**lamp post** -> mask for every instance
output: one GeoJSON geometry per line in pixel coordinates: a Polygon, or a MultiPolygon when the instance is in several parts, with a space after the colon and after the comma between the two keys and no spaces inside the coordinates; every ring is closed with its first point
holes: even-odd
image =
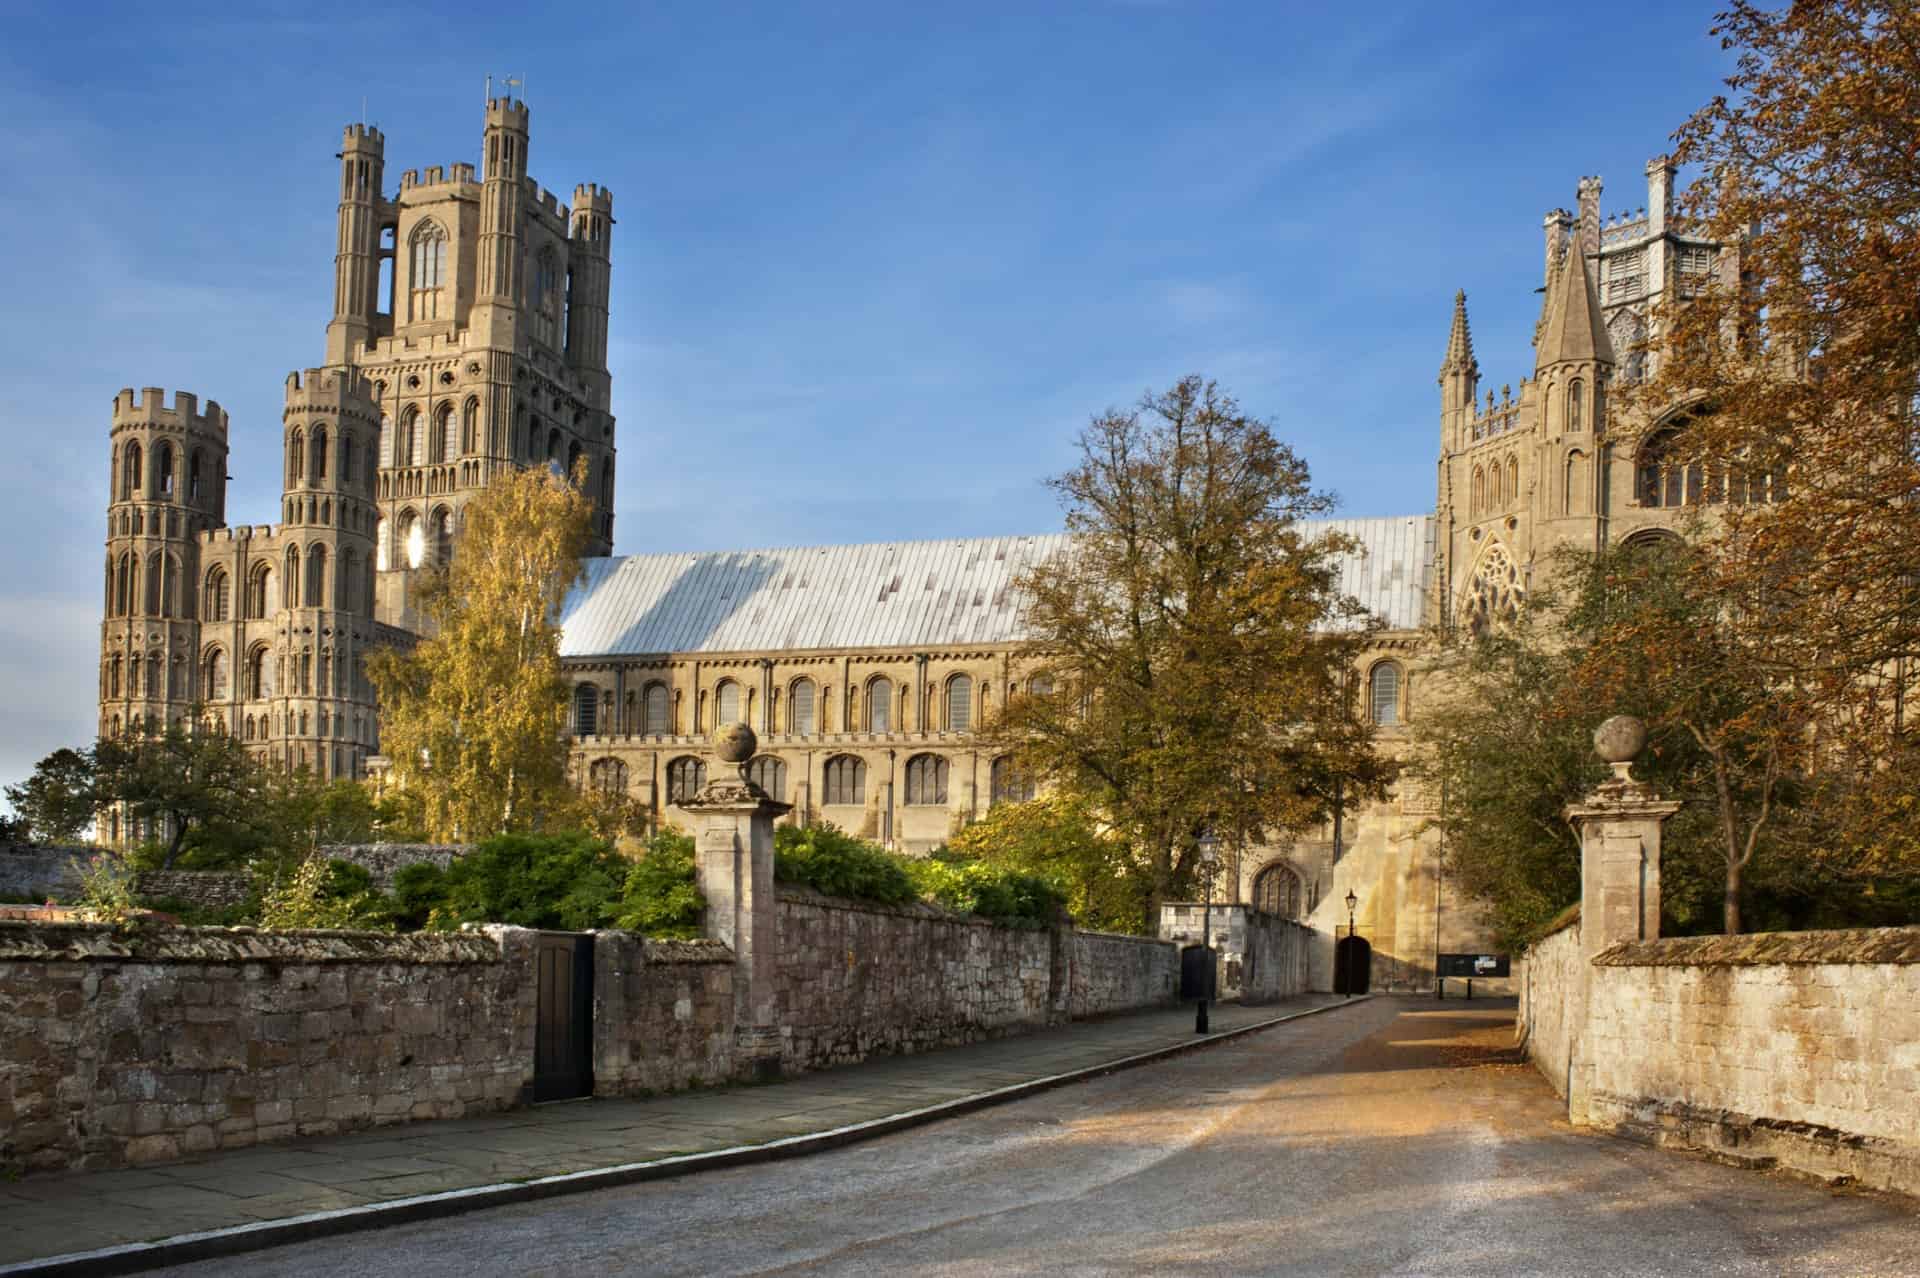
{"type": "Polygon", "coordinates": [[[1212,954],[1210,936],[1212,879],[1217,860],[1219,840],[1209,829],[1198,841],[1199,865],[1203,879],[1203,926],[1202,947],[1206,964],[1197,1005],[1195,1030],[1198,1035],[1209,1032],[1208,1004],[1213,985],[1216,965],[1212,954]]]}
{"type": "Polygon", "coordinates": [[[1345,899],[1349,909],[1349,946],[1350,956],[1348,964],[1346,997],[1352,998],[1355,972],[1358,962],[1358,949],[1355,941],[1356,929],[1355,919],[1357,907],[1357,896],[1351,889],[1345,899]]]}

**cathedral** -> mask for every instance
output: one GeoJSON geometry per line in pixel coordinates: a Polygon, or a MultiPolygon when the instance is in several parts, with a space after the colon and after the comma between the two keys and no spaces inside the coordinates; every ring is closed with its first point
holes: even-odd
{"type": "MultiPolygon", "coordinates": [[[[718,723],[748,721],[762,741],[750,773],[802,823],[828,821],[903,852],[924,854],[993,806],[1032,797],[1034,782],[972,734],[1011,694],[1047,687],[1048,671],[1027,652],[1014,580],[1061,535],[612,556],[615,445],[607,361],[612,193],[580,184],[567,205],[528,178],[529,115],[521,101],[487,102],[480,177],[471,163],[406,171],[388,195],[380,131],[356,124],[343,134],[333,308],[323,364],[285,379],[282,523],[226,525],[227,415],[186,392],[122,391],[114,402],[99,719],[103,736],[201,713],[264,760],[330,777],[362,777],[380,749],[377,711],[361,660],[369,649],[415,637],[414,577],[456,551],[464,505],[506,467],[586,464],[595,522],[584,578],[563,607],[562,657],[573,686],[568,728],[579,783],[629,794],[655,823],[672,823],[715,765],[708,738],[718,723]]],[[[1669,535],[1683,506],[1706,501],[1771,501],[1782,477],[1754,473],[1733,482],[1664,460],[1685,412],[1640,422],[1613,411],[1608,392],[1646,376],[1650,306],[1734,267],[1733,255],[1675,222],[1671,162],[1649,162],[1645,208],[1605,218],[1598,178],[1580,180],[1575,209],[1545,216],[1544,291],[1530,374],[1483,396],[1464,293],[1456,296],[1440,369],[1438,494],[1431,514],[1325,521],[1360,544],[1342,563],[1344,586],[1383,622],[1360,673],[1361,703],[1387,752],[1405,754],[1420,707],[1424,657],[1440,634],[1493,627],[1520,608],[1551,551],[1669,535]]],[[[1371,944],[1373,982],[1391,987],[1431,985],[1438,954],[1480,951],[1486,938],[1471,903],[1446,899],[1432,796],[1407,783],[1393,796],[1299,839],[1230,850],[1218,897],[1297,918],[1330,937],[1349,924],[1371,944]]],[[[1332,941],[1314,960],[1316,986],[1328,984],[1332,941]]]]}

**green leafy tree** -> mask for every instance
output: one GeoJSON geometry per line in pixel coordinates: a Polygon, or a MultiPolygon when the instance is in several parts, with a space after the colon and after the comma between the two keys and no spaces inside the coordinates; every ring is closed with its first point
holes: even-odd
{"type": "Polygon", "coordinates": [[[882,904],[899,904],[914,900],[919,893],[902,860],[878,846],[843,832],[830,823],[824,822],[804,828],[782,825],[775,828],[775,875],[778,880],[814,889],[826,895],[873,901],[882,904]]]}
{"type": "Polygon", "coordinates": [[[25,828],[15,836],[53,843],[73,843],[81,838],[93,822],[98,803],[94,751],[61,748],[41,759],[26,782],[6,787],[5,796],[25,828]]]}
{"type": "Polygon", "coordinates": [[[367,664],[382,707],[382,738],[393,766],[392,783],[419,796],[426,833],[436,839],[473,839],[500,832],[531,830],[575,801],[567,783],[563,724],[568,690],[559,663],[559,606],[577,576],[590,529],[590,504],[581,488],[584,473],[569,482],[540,467],[500,474],[468,509],[462,538],[443,579],[424,593],[429,635],[410,650],[394,648],[375,653],[367,664]]]}
{"type": "Polygon", "coordinates": [[[1302,829],[1384,794],[1394,768],[1374,751],[1371,725],[1352,712],[1352,669],[1371,632],[1363,608],[1339,590],[1337,557],[1352,546],[1340,536],[1314,535],[1299,521],[1331,511],[1332,497],[1312,490],[1307,464],[1213,384],[1191,376],[1128,413],[1110,412],[1094,419],[1079,437],[1080,464],[1050,482],[1064,505],[1071,549],[1024,575],[1031,659],[1054,674],[1053,694],[1012,699],[994,733],[1038,775],[1082,798],[1145,859],[1145,926],[1163,901],[1193,883],[1199,835],[1209,827],[1225,839],[1252,839],[1302,829]]]}
{"type": "Polygon", "coordinates": [[[667,939],[698,939],[706,903],[697,886],[694,862],[694,839],[681,831],[668,829],[657,832],[648,842],[643,854],[628,870],[614,925],[652,937],[667,939]]]}
{"type": "Polygon", "coordinates": [[[501,834],[485,840],[454,861],[443,876],[444,901],[432,916],[433,926],[454,927],[467,922],[489,922],[561,930],[584,930],[609,926],[617,913],[629,865],[604,842],[580,833],[556,835],[501,834]]]}
{"type": "Polygon", "coordinates": [[[100,739],[93,750],[95,797],[101,805],[119,804],[133,820],[147,822],[164,831],[158,857],[160,868],[171,869],[191,835],[210,827],[242,827],[259,811],[266,774],[236,739],[224,733],[195,731],[173,722],[161,732],[100,739]]]}
{"type": "Polygon", "coordinates": [[[1101,930],[1139,931],[1151,885],[1143,863],[1116,834],[1101,827],[1083,797],[1055,790],[1027,802],[995,804],[983,819],[959,831],[948,843],[945,858],[1043,878],[1063,889],[1065,906],[1083,926],[1101,930]]]}

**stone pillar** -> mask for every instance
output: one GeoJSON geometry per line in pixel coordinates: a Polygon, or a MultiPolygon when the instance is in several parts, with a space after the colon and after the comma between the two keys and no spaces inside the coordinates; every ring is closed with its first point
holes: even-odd
{"type": "Polygon", "coordinates": [[[773,822],[791,806],[774,800],[747,778],[746,766],[757,748],[756,735],[742,722],[718,727],[712,741],[722,763],[735,765],[736,776],[728,777],[720,767],[698,795],[682,806],[696,821],[696,881],[706,900],[705,931],[734,951],[736,967],[734,979],[736,1071],[758,1082],[778,1077],[781,1067],[781,1037],[777,1017],[779,945],[773,840],[773,822]]]}
{"type": "Polygon", "coordinates": [[[1657,939],[1660,926],[1660,859],[1663,825],[1682,805],[1660,799],[1652,787],[1631,777],[1631,762],[1645,746],[1646,729],[1639,719],[1617,715],[1601,724],[1594,734],[1595,752],[1612,767],[1613,776],[1564,811],[1580,836],[1582,885],[1580,929],[1580,980],[1570,996],[1569,1024],[1574,1027],[1569,1059],[1568,1102],[1570,1122],[1585,1124],[1589,1108],[1591,1061],[1585,1051],[1591,962],[1601,951],[1621,941],[1657,939]]]}

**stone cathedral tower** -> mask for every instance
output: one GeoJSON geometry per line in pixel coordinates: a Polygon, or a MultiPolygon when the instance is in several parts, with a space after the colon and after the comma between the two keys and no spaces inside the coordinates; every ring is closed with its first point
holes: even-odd
{"type": "Polygon", "coordinates": [[[226,526],[227,414],[190,394],[122,391],[114,403],[99,720],[103,736],[185,721],[197,710],[202,727],[233,733],[263,758],[328,777],[360,775],[379,745],[376,712],[362,659],[372,645],[410,642],[421,626],[410,600],[416,572],[451,555],[467,504],[503,469],[537,464],[580,471],[597,507],[590,555],[612,552],[615,442],[607,354],[613,195],[598,184],[576,185],[570,207],[528,178],[529,110],[504,96],[486,103],[480,174],[469,162],[402,172],[396,193],[385,190],[384,136],[369,125],[348,126],[342,140],[332,311],[323,366],[288,376],[282,425],[282,523],[226,526]]]}

